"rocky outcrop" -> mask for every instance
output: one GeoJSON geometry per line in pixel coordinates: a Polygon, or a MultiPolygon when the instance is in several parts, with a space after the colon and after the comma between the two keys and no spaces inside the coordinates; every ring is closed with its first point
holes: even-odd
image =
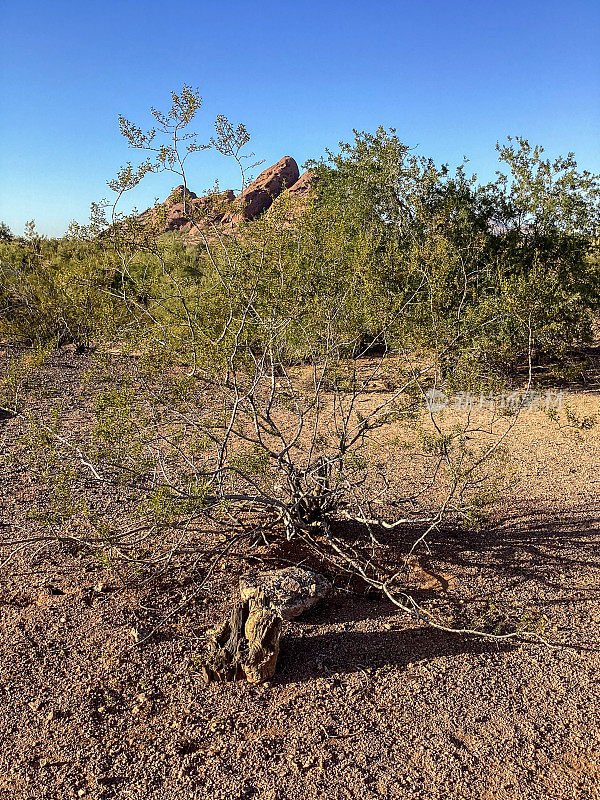
{"type": "Polygon", "coordinates": [[[295,160],[289,156],[284,156],[280,161],[265,170],[253,181],[243,191],[236,199],[236,205],[240,207],[226,215],[223,220],[224,223],[235,223],[243,220],[253,220],[267,210],[284,189],[289,188],[297,182],[299,177],[299,169],[295,160]]]}
{"type": "Polygon", "coordinates": [[[297,162],[291,156],[285,156],[275,164],[267,168],[236,197],[231,190],[220,193],[211,193],[200,197],[182,185],[175,187],[163,203],[140,214],[138,219],[156,226],[159,232],[176,231],[189,233],[196,229],[205,230],[215,225],[231,226],[236,227],[243,221],[254,220],[269,209],[275,200],[283,194],[293,201],[295,205],[301,205],[306,199],[311,188],[314,184],[315,174],[313,170],[308,170],[300,177],[297,162]]]}
{"type": "Polygon", "coordinates": [[[197,200],[198,196],[193,192],[188,189],[182,184],[174,188],[165,201],[165,205],[171,206],[183,202],[184,198],[188,201],[197,200]]]}
{"type": "Polygon", "coordinates": [[[211,193],[200,198],[193,192],[186,189],[181,185],[172,190],[170,194],[164,202],[155,208],[149,209],[139,216],[140,220],[155,224],[160,232],[173,231],[189,232],[196,225],[203,227],[219,223],[225,215],[235,198],[234,192],[230,190],[219,193],[211,193]]]}
{"type": "Polygon", "coordinates": [[[289,197],[293,199],[305,199],[314,188],[317,178],[316,170],[310,169],[302,174],[299,178],[288,190],[289,197]]]}
{"type": "Polygon", "coordinates": [[[315,170],[309,169],[302,174],[299,178],[292,186],[281,193],[271,206],[268,213],[272,214],[277,213],[281,215],[281,221],[284,226],[289,226],[294,225],[306,210],[317,180],[317,174],[315,170]]]}

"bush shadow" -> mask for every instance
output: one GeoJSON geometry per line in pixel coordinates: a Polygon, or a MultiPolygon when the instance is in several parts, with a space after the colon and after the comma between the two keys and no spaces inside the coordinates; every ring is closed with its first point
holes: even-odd
{"type": "Polygon", "coordinates": [[[441,657],[454,657],[504,653],[515,649],[516,644],[479,639],[473,636],[463,636],[421,627],[411,627],[405,629],[373,632],[355,631],[331,631],[305,637],[301,632],[289,630],[284,634],[274,683],[284,684],[311,681],[317,678],[348,676],[359,672],[368,675],[370,671],[391,668],[410,671],[411,665],[441,657]]]}

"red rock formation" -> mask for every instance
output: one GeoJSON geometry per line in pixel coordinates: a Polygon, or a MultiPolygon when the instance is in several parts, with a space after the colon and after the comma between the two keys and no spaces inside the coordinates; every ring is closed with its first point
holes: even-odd
{"type": "Polygon", "coordinates": [[[274,201],[267,213],[270,214],[278,213],[283,215],[281,221],[286,226],[295,224],[307,209],[310,196],[314,188],[317,178],[317,174],[315,170],[307,170],[291,187],[280,194],[278,198],[274,201]]]}
{"type": "Polygon", "coordinates": [[[220,222],[227,211],[228,205],[234,201],[235,195],[231,189],[221,193],[212,193],[199,198],[195,193],[188,190],[185,191],[185,203],[183,202],[184,186],[177,186],[160,206],[145,211],[138,217],[143,221],[153,222],[159,225],[159,232],[174,231],[189,232],[195,225],[203,227],[220,222]]]}
{"type": "Polygon", "coordinates": [[[140,220],[158,224],[159,232],[178,231],[189,233],[195,229],[205,229],[217,224],[237,226],[242,220],[252,220],[269,209],[275,199],[287,190],[291,199],[305,198],[314,180],[314,172],[309,170],[300,177],[297,162],[291,156],[285,156],[275,164],[266,169],[236,197],[231,190],[217,194],[213,193],[200,197],[182,185],[175,187],[164,202],[156,208],[148,209],[139,216],[140,220]]]}
{"type": "MultiPolygon", "coordinates": [[[[262,172],[236,199],[242,209],[241,213],[244,219],[249,220],[254,219],[269,208],[276,197],[280,195],[283,190],[292,186],[298,181],[299,171],[296,161],[291,156],[285,156],[276,163],[262,172]]],[[[240,212],[231,212],[222,219],[224,223],[234,223],[239,220],[240,212]]]]}
{"type": "Polygon", "coordinates": [[[309,169],[302,174],[299,178],[289,189],[288,193],[290,198],[305,198],[314,187],[317,179],[317,175],[315,170],[309,169]]]}

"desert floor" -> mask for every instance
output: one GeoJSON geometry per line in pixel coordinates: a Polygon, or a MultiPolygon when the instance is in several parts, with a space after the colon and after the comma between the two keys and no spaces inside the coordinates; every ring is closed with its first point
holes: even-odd
{"type": "MultiPolygon", "coordinates": [[[[600,425],[585,432],[556,425],[539,410],[523,414],[509,441],[518,480],[482,531],[434,534],[430,553],[420,552],[415,568],[421,598],[467,607],[484,599],[545,617],[547,637],[568,647],[496,642],[434,631],[406,617],[382,598],[341,587],[325,602],[285,626],[277,672],[268,684],[204,684],[197,668],[205,631],[223,616],[235,595],[238,575],[248,568],[240,559],[222,563],[206,591],[141,647],[132,646],[131,630],[142,621],[148,626],[189,592],[189,576],[174,574],[152,585],[123,587],[97,559],[56,544],[33,543],[0,551],[0,798],[251,798],[273,800],[365,798],[461,798],[507,800],[526,798],[600,798],[600,425]]],[[[43,488],[10,455],[18,449],[22,418],[4,416],[0,421],[0,538],[34,538],[43,531],[39,516],[47,501],[43,488]]],[[[49,374],[50,400],[61,399],[77,414],[76,391],[90,356],[64,351],[53,359],[49,374]]],[[[600,414],[600,389],[592,383],[564,389],[564,399],[578,416],[600,414]]],[[[118,514],[118,500],[98,491],[94,502],[118,514]]]]}

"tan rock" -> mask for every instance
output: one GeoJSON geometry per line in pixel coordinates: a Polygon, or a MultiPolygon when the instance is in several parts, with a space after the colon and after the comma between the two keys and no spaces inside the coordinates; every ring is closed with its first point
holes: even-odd
{"type": "Polygon", "coordinates": [[[330,581],[322,575],[313,571],[297,567],[291,567],[280,570],[247,572],[239,578],[240,595],[243,602],[252,599],[265,601],[269,607],[286,620],[292,619],[313,606],[328,594],[332,587],[330,581]]]}
{"type": "Polygon", "coordinates": [[[304,172],[298,179],[288,190],[288,194],[290,198],[306,198],[314,188],[317,180],[317,174],[315,170],[309,169],[304,172]]]}

